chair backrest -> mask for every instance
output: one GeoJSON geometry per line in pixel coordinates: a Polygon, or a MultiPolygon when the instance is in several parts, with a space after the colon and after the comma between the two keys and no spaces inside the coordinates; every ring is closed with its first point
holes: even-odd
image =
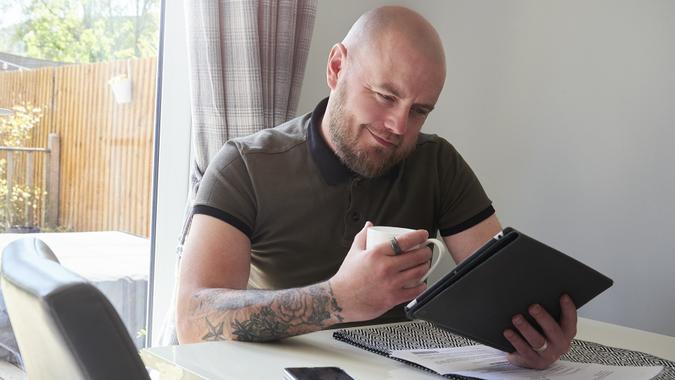
{"type": "Polygon", "coordinates": [[[116,311],[104,295],[86,280],[45,257],[44,250],[49,248],[42,242],[34,237],[11,242],[2,253],[0,282],[18,345],[22,354],[26,371],[30,379],[149,379],[148,374],[125,327],[116,311]]]}
{"type": "MultiPolygon", "coordinates": [[[[8,362],[22,369],[24,366],[11,324],[2,292],[0,292],[0,359],[8,362]]],[[[59,261],[49,247],[41,241],[37,241],[35,252],[39,255],[58,263],[59,261]]]]}

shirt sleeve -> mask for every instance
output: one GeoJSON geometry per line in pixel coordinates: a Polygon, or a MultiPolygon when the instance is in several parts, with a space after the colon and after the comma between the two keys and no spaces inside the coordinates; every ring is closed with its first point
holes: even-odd
{"type": "Polygon", "coordinates": [[[198,214],[205,214],[219,219],[237,228],[250,238],[255,225],[256,207],[255,192],[247,168],[239,150],[234,142],[230,141],[224,145],[208,166],[200,185],[193,204],[193,213],[198,214]]]}
{"type": "Polygon", "coordinates": [[[439,167],[439,174],[441,189],[441,207],[439,221],[439,229],[442,236],[449,236],[463,231],[478,224],[495,213],[491,202],[476,175],[460,154],[449,142],[442,140],[439,167]]]}

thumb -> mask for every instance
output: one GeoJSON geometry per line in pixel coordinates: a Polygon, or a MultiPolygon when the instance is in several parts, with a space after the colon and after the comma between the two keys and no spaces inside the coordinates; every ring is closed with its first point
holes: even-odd
{"type": "Polygon", "coordinates": [[[366,245],[367,229],[373,225],[370,221],[367,221],[363,228],[357,234],[354,239],[354,241],[352,245],[359,249],[360,250],[364,250],[366,249],[366,245]]]}

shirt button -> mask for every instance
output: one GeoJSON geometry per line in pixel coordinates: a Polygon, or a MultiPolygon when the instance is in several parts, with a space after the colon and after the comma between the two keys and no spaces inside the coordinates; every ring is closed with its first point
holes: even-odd
{"type": "Polygon", "coordinates": [[[353,212],[352,211],[351,216],[352,221],[357,222],[361,219],[361,215],[357,212],[353,212]]]}

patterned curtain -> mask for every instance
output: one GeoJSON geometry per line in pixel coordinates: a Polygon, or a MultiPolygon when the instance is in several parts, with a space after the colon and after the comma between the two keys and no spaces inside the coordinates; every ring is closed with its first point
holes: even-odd
{"type": "MultiPolygon", "coordinates": [[[[190,81],[191,101],[193,160],[191,165],[189,198],[186,205],[185,219],[178,246],[179,256],[192,219],[192,202],[207,165],[228,139],[243,136],[278,125],[295,116],[313,30],[317,4],[317,0],[185,0],[190,81]]],[[[159,345],[178,344],[175,326],[175,289],[172,305],[161,329],[159,345]]]]}
{"type": "Polygon", "coordinates": [[[207,165],[228,139],[243,136],[278,125],[295,116],[316,15],[317,0],[185,0],[187,24],[191,101],[193,152],[194,158],[191,166],[190,191],[185,221],[179,241],[181,247],[190,226],[192,207],[191,203],[207,165]]]}

